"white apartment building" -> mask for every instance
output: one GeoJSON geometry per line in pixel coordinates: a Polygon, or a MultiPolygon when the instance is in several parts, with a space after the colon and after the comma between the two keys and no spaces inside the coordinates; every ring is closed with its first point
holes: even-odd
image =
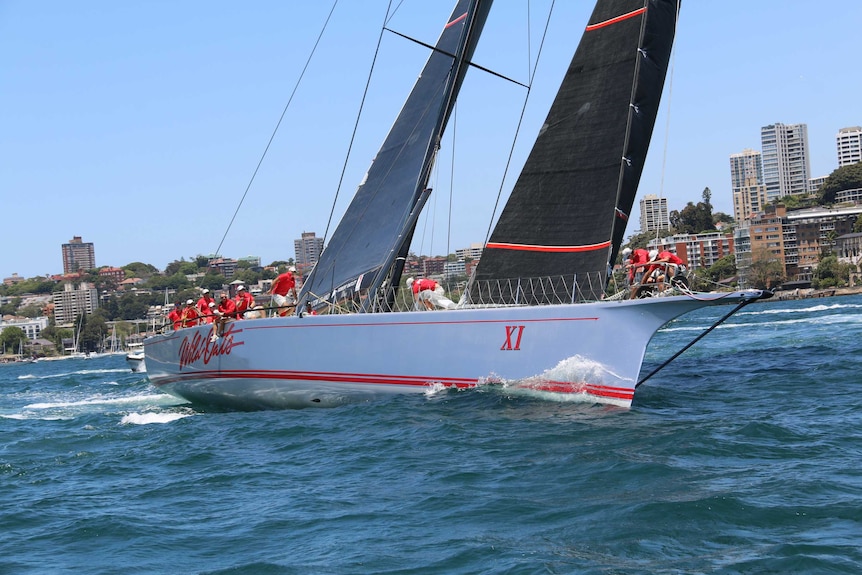
{"type": "Polygon", "coordinates": [[[18,318],[8,321],[0,320],[0,334],[6,327],[17,327],[24,331],[27,338],[32,341],[36,340],[40,335],[42,330],[46,329],[48,325],[48,318],[43,316],[35,318],[18,318]]]}
{"type": "Polygon", "coordinates": [[[480,260],[485,245],[481,243],[472,243],[469,247],[456,250],[456,255],[459,260],[463,260],[470,259],[476,261],[480,260]]]}
{"type": "Polygon", "coordinates": [[[65,283],[63,287],[63,291],[53,293],[54,313],[56,322],[59,324],[73,322],[77,316],[86,314],[88,315],[98,308],[98,293],[96,288],[86,283],[82,282],[76,290],[72,283],[65,283]]]}
{"type": "Polygon", "coordinates": [[[763,183],[766,187],[767,200],[771,201],[789,194],[801,194],[810,192],[810,156],[806,123],[789,125],[775,123],[761,128],[763,183]]]}
{"type": "Polygon", "coordinates": [[[862,127],[858,126],[854,127],[849,127],[840,129],[836,137],[838,160],[838,167],[841,167],[854,164],[862,161],[862,127]]]}
{"type": "Polygon", "coordinates": [[[640,228],[641,232],[650,232],[670,229],[669,213],[666,198],[660,198],[654,194],[649,194],[639,201],[640,209],[640,228]]]}

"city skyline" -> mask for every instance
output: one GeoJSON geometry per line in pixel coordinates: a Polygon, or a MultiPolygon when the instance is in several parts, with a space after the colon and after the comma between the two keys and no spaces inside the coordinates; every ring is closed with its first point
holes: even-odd
{"type": "MultiPolygon", "coordinates": [[[[317,54],[236,220],[225,232],[327,15],[329,6],[267,3],[244,7],[193,2],[173,7],[171,19],[151,8],[122,4],[88,8],[58,3],[49,11],[40,4],[5,2],[0,37],[4,60],[0,106],[4,128],[0,136],[0,186],[17,212],[4,220],[8,234],[27,239],[0,260],[0,275],[31,277],[60,270],[57,246],[78,234],[97,246],[99,263],[118,266],[138,260],[163,269],[173,259],[211,253],[259,254],[264,262],[293,257],[292,241],[305,229],[331,230],[379,146],[428,52],[388,34],[382,47],[397,51],[397,60],[381,60],[376,73],[402,71],[406,81],[387,80],[368,99],[373,103],[361,125],[331,220],[332,202],[379,30],[385,5],[339,6],[323,41],[336,37],[353,48],[348,56],[325,50],[317,54]],[[285,35],[283,22],[300,20],[305,24],[285,35]]],[[[825,176],[838,167],[835,138],[840,129],[861,124],[856,99],[862,80],[844,71],[852,68],[856,24],[862,16],[860,4],[841,0],[813,24],[808,5],[769,6],[733,0],[716,7],[688,2],[682,9],[672,81],[666,88],[638,199],[651,193],[667,199],[670,209],[680,209],[709,186],[716,211],[733,214],[728,156],[758,145],[761,127],[779,122],[808,124],[812,177],[825,176]]],[[[500,121],[484,140],[460,140],[475,120],[503,106],[516,117],[525,91],[471,70],[455,120],[460,139],[443,143],[439,161],[446,164],[453,148],[471,152],[454,170],[465,177],[455,188],[476,193],[449,206],[449,167],[439,167],[427,213],[419,222],[413,248],[417,253],[448,253],[484,239],[500,183],[501,166],[511,140],[512,124],[500,121]],[[488,105],[489,90],[507,101],[488,105]],[[480,173],[467,176],[467,166],[482,166],[480,173]],[[476,83],[481,95],[469,96],[471,84],[476,83]],[[452,232],[444,228],[451,211],[452,232]]],[[[539,110],[526,115],[522,139],[529,142],[544,118],[545,103],[564,67],[591,7],[578,3],[554,7],[570,21],[567,29],[551,28],[531,99],[539,110]]],[[[503,59],[525,34],[515,26],[512,6],[495,6],[474,60],[522,82],[528,71],[503,59]],[[505,46],[495,39],[502,28],[509,41],[505,46]]],[[[442,3],[414,19],[403,8],[389,27],[432,43],[452,6],[442,3]]],[[[634,232],[639,213],[632,213],[628,233],[634,232]]],[[[517,148],[513,166],[526,152],[517,148]]],[[[506,194],[514,174],[502,186],[506,194]]]]}

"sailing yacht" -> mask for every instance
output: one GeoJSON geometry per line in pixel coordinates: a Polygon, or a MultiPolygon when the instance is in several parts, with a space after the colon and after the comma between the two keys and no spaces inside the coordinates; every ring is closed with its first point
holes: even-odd
{"type": "Polygon", "coordinates": [[[679,7],[678,0],[600,0],[596,5],[544,123],[466,290],[454,309],[434,312],[400,311],[397,305],[404,264],[419,216],[429,195],[428,182],[439,145],[492,4],[486,0],[458,0],[413,88],[316,265],[300,289],[298,310],[309,304],[317,313],[230,322],[219,339],[211,338],[211,326],[199,326],[157,335],[144,341],[149,380],[161,390],[196,403],[246,410],[331,406],[393,393],[420,393],[449,388],[464,389],[489,384],[516,387],[549,398],[631,406],[647,344],[658,329],[677,316],[705,306],[732,303],[738,308],[765,295],[755,290],[720,293],[676,292],[665,297],[634,299],[609,297],[609,267],[617,258],[642,171],[669,62],[679,7]]]}

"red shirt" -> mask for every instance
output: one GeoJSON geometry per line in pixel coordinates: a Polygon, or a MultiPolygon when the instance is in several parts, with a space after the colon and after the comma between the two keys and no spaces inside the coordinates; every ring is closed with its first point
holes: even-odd
{"type": "Polygon", "coordinates": [[[629,271],[629,278],[632,282],[637,269],[649,261],[649,255],[648,251],[642,248],[638,248],[633,251],[629,260],[631,267],[629,271]]]}
{"type": "Polygon", "coordinates": [[[255,302],[253,296],[247,291],[243,290],[243,291],[238,292],[235,299],[236,309],[239,312],[243,312],[253,307],[255,302]]]}
{"type": "Polygon", "coordinates": [[[196,305],[197,308],[202,315],[208,315],[209,307],[209,303],[215,301],[212,297],[208,295],[203,295],[198,301],[196,305]]]}
{"type": "Polygon", "coordinates": [[[288,271],[278,276],[274,282],[273,281],[271,292],[278,295],[285,296],[291,291],[295,289],[296,281],[291,272],[288,271]]]}
{"type": "Polygon", "coordinates": [[[198,318],[199,316],[197,308],[193,305],[191,306],[186,306],[182,313],[183,327],[188,327],[193,326],[198,324],[198,318]]]}
{"type": "Polygon", "coordinates": [[[181,315],[180,308],[175,307],[167,315],[168,320],[173,323],[173,329],[176,330],[180,329],[182,326],[182,319],[181,315]]]}
{"type": "Polygon", "coordinates": [[[225,298],[226,299],[221,300],[218,306],[218,310],[226,317],[234,317],[236,314],[236,306],[233,300],[225,298]]]}
{"type": "Polygon", "coordinates": [[[663,251],[659,254],[658,259],[675,265],[681,265],[685,263],[675,254],[671,252],[667,251],[663,251]]]}
{"type": "Polygon", "coordinates": [[[418,294],[420,291],[429,290],[433,290],[438,286],[436,281],[425,278],[413,282],[412,290],[414,295],[418,294]]]}
{"type": "Polygon", "coordinates": [[[214,320],[213,308],[208,306],[203,310],[201,312],[201,323],[211,324],[214,320]]]}

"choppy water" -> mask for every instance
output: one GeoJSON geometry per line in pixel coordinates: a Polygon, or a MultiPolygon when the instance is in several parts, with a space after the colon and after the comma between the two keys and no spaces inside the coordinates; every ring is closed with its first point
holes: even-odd
{"type": "MultiPolygon", "coordinates": [[[[123,356],[0,367],[0,573],[604,573],[862,573],[862,358],[862,296],[752,305],[718,329],[638,390],[631,410],[512,396],[499,387],[402,397],[326,410],[246,413],[205,412],[152,390],[144,376],[127,371],[123,356]]],[[[720,308],[689,315],[659,333],[648,350],[645,374],[727,309],[720,308]]]]}

